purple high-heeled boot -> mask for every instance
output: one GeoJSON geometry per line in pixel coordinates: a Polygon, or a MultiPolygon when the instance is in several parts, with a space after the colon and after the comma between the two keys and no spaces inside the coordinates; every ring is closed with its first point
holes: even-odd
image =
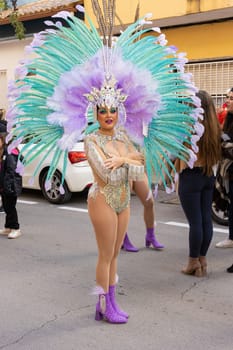
{"type": "Polygon", "coordinates": [[[140,250],[134,246],[133,245],[130,241],[127,233],[126,232],[124,239],[121,249],[122,249],[129,252],[137,252],[140,250]]]}
{"type": "Polygon", "coordinates": [[[109,295],[111,303],[114,309],[119,315],[124,317],[127,318],[130,316],[127,313],[120,309],[120,308],[116,301],[115,294],[116,286],[114,285],[110,286],[109,287],[109,295]]]}
{"type": "Polygon", "coordinates": [[[109,293],[105,293],[107,294],[100,294],[99,296],[99,300],[96,305],[96,309],[95,320],[99,321],[104,319],[105,320],[110,323],[116,324],[120,324],[127,323],[128,319],[127,318],[120,315],[115,311],[112,305],[110,300],[109,293]]]}
{"type": "Polygon", "coordinates": [[[164,247],[164,245],[160,244],[157,240],[154,233],[154,228],[147,228],[147,231],[145,239],[145,244],[147,248],[149,248],[151,244],[155,249],[163,249],[164,247]]]}

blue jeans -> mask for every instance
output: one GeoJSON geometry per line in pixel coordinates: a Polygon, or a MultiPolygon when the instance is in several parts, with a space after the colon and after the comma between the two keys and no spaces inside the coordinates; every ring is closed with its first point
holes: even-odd
{"type": "Polygon", "coordinates": [[[202,168],[196,167],[192,169],[186,169],[180,174],[179,181],[179,195],[181,204],[189,224],[189,257],[196,258],[200,256],[206,256],[213,234],[213,228],[211,212],[213,193],[215,178],[214,176],[209,176],[203,175],[202,168]]]}

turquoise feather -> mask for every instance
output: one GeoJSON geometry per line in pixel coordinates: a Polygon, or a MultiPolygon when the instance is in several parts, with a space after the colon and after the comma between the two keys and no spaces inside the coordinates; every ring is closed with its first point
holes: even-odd
{"type": "MultiPolygon", "coordinates": [[[[44,44],[34,48],[36,56],[32,63],[26,64],[28,71],[36,74],[15,81],[16,85],[30,85],[30,90],[22,92],[11,104],[19,109],[20,113],[14,117],[14,127],[11,131],[12,138],[18,139],[22,138],[26,139],[31,138],[22,148],[21,152],[24,156],[23,163],[27,165],[34,161],[43,151],[48,150],[35,169],[34,174],[35,176],[43,162],[53,151],[53,156],[47,176],[47,180],[51,179],[57,167],[59,160],[63,162],[61,183],[64,183],[68,155],[68,151],[60,148],[58,142],[64,134],[64,127],[49,124],[47,116],[54,111],[47,106],[47,99],[52,96],[63,74],[72,70],[75,66],[79,66],[89,60],[103,47],[103,43],[91,19],[86,15],[89,27],[81,20],[73,16],[66,18],[67,26],[56,28],[56,33],[43,33],[44,44]]],[[[191,114],[194,108],[189,85],[183,78],[182,73],[173,71],[179,61],[175,54],[168,54],[167,46],[163,46],[158,43],[158,35],[149,28],[140,27],[141,19],[127,28],[119,37],[113,49],[116,54],[120,50],[124,59],[140,69],[149,71],[152,77],[157,83],[157,90],[161,98],[161,106],[155,113],[148,127],[148,134],[144,139],[144,143],[142,149],[146,158],[146,168],[150,184],[154,181],[161,182],[166,186],[167,179],[172,182],[171,168],[175,172],[174,166],[170,157],[177,157],[185,161],[189,159],[189,148],[185,145],[191,145],[191,137],[194,132],[193,126],[195,121],[191,114]]],[[[99,125],[94,119],[93,111],[89,110],[87,114],[88,125],[83,134],[91,133],[98,129],[99,125]]]]}

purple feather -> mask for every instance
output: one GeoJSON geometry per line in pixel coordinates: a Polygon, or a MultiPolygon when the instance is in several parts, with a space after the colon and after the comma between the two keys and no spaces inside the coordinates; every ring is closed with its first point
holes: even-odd
{"type": "Polygon", "coordinates": [[[64,131],[63,145],[63,149],[70,147],[74,136],[69,137],[70,132],[76,130],[75,134],[78,139],[73,141],[76,142],[80,138],[82,130],[85,128],[87,122],[85,117],[89,102],[84,95],[89,93],[94,87],[98,89],[102,87],[105,77],[106,68],[104,64],[104,55],[108,55],[112,64],[110,69],[116,81],[116,89],[121,89],[123,95],[128,95],[124,105],[127,117],[126,123],[124,119],[124,109],[119,108],[119,118],[121,124],[125,122],[125,126],[128,132],[133,139],[141,144],[143,143],[143,124],[148,125],[156,113],[160,106],[160,96],[157,92],[157,85],[149,72],[135,66],[129,61],[123,60],[117,51],[118,57],[114,56],[114,51],[105,48],[100,50],[96,55],[83,65],[74,67],[71,71],[64,73],[61,77],[53,95],[47,101],[48,107],[54,111],[47,118],[49,123],[62,126],[64,131]]]}

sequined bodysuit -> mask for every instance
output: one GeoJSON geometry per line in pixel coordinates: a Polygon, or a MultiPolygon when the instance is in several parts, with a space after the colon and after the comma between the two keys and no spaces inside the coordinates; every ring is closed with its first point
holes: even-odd
{"type": "Polygon", "coordinates": [[[125,148],[125,157],[133,146],[125,133],[119,130],[112,136],[107,136],[102,134],[98,131],[85,137],[85,149],[89,163],[92,169],[95,180],[89,191],[88,198],[95,198],[98,193],[102,193],[105,197],[106,203],[117,213],[119,213],[128,207],[130,199],[130,181],[138,181],[143,180],[144,174],[144,166],[142,165],[126,164],[114,170],[107,168],[104,163],[104,160],[110,157],[110,151],[111,147],[116,149],[120,142],[125,148]]]}

